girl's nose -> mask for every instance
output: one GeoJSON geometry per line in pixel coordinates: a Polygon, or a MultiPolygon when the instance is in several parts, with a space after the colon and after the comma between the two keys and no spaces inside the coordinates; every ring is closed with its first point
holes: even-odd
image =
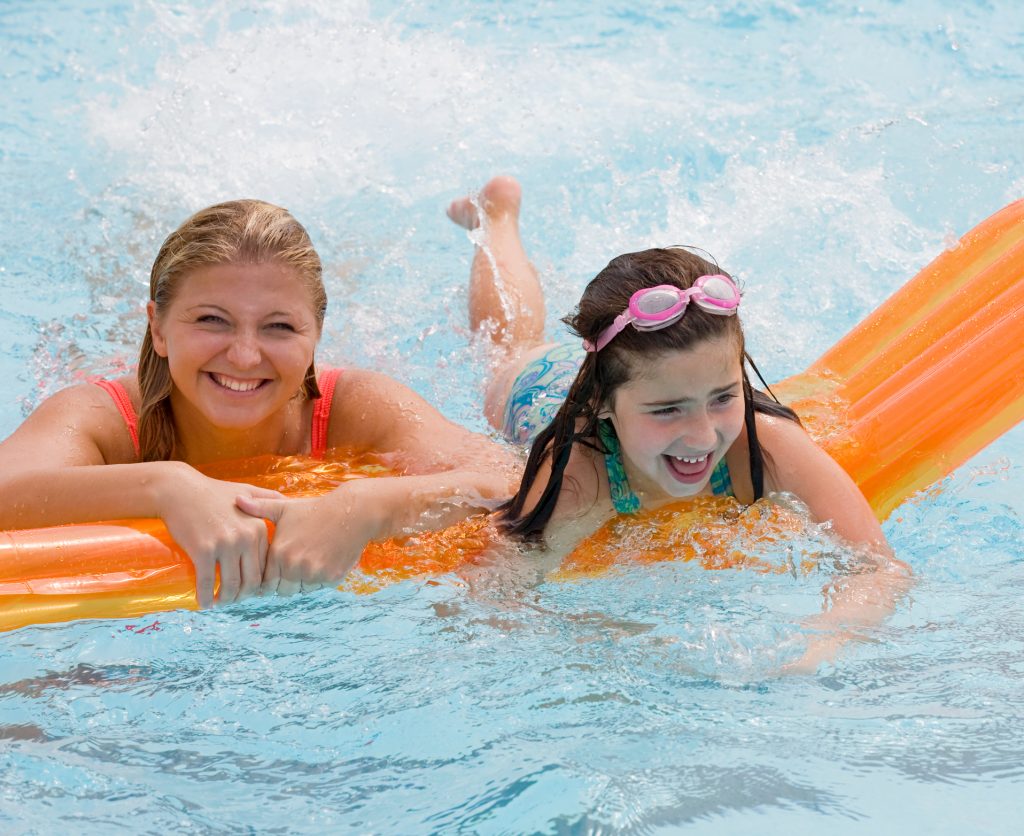
{"type": "Polygon", "coordinates": [[[688,423],[682,436],[683,441],[693,452],[701,452],[711,450],[717,445],[718,435],[715,423],[707,413],[700,413],[693,416],[692,420],[688,423]]]}

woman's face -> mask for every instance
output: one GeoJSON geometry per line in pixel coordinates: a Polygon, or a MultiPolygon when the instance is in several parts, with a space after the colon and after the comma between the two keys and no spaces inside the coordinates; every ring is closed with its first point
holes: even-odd
{"type": "Polygon", "coordinates": [[[300,389],[313,357],[320,330],[307,285],[293,269],[273,262],[258,264],[226,264],[200,268],[181,277],[174,300],[159,316],[150,301],[148,310],[155,353],[167,358],[176,394],[174,401],[219,429],[251,429],[279,414],[300,389]]]}
{"type": "Polygon", "coordinates": [[[611,420],[621,445],[626,473],[632,487],[655,498],[686,497],[705,492],[712,472],[741,432],[744,424],[741,359],[735,340],[730,335],[701,342],[689,349],[664,354],[637,366],[632,378],[617,389],[613,397],[613,408],[601,414],[611,420]]]}

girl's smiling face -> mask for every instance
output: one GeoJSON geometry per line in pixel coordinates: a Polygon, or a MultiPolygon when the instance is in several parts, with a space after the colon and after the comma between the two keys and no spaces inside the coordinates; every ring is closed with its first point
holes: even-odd
{"type": "Polygon", "coordinates": [[[632,378],[617,389],[612,398],[612,407],[600,413],[611,420],[620,443],[627,476],[633,489],[654,498],[686,497],[705,492],[711,473],[742,431],[744,424],[741,356],[734,337],[724,336],[700,342],[688,349],[675,351],[636,363],[632,378]]]}
{"type": "Polygon", "coordinates": [[[252,429],[279,415],[300,390],[319,338],[319,329],[308,287],[294,269],[272,262],[257,264],[224,264],[199,268],[180,278],[172,303],[158,316],[151,301],[148,309],[155,352],[167,359],[175,390],[171,398],[177,412],[180,408],[220,429],[252,429]]]}

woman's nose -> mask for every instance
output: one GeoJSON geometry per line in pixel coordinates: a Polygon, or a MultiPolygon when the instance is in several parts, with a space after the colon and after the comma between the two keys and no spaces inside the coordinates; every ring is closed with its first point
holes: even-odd
{"type": "Polygon", "coordinates": [[[251,368],[259,364],[262,356],[258,341],[254,335],[239,333],[232,341],[227,354],[228,359],[236,368],[245,369],[251,368]]]}

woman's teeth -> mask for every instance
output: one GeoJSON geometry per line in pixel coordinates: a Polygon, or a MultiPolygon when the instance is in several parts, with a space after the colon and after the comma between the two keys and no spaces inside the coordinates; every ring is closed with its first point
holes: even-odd
{"type": "Polygon", "coordinates": [[[254,380],[239,380],[215,374],[210,375],[219,385],[237,392],[246,392],[251,391],[259,387],[263,383],[262,379],[254,380]]]}

